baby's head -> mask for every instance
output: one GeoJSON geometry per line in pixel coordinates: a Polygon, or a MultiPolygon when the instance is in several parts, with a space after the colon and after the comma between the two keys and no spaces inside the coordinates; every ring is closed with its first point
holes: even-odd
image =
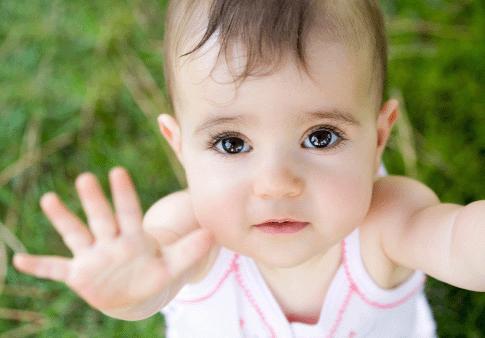
{"type": "Polygon", "coordinates": [[[269,265],[292,266],[328,250],[360,224],[369,210],[375,174],[391,128],[397,116],[397,101],[390,100],[381,108],[386,75],[387,51],[382,15],[375,0],[336,1],[282,0],[177,0],[172,2],[168,11],[165,48],[165,74],[176,117],[164,116],[160,119],[160,128],[184,166],[195,213],[202,226],[210,228],[220,243],[269,265]],[[271,219],[291,219],[309,222],[309,226],[294,234],[267,234],[252,226],[271,219]]]}
{"type": "MultiPolygon", "coordinates": [[[[366,77],[370,98],[374,98],[377,105],[381,103],[385,84],[387,69],[387,45],[382,14],[376,0],[356,0],[348,1],[326,0],[277,0],[255,1],[227,0],[178,0],[170,3],[167,16],[164,54],[166,83],[176,112],[180,110],[178,104],[182,99],[177,91],[177,73],[186,62],[197,57],[214,46],[213,54],[218,54],[218,61],[227,62],[235,77],[230,79],[239,84],[250,76],[262,76],[272,74],[289,60],[311,77],[308,59],[309,50],[317,41],[321,43],[337,43],[362,60],[368,73],[366,77]]],[[[209,69],[216,66],[216,59],[212,64],[205,64],[209,69]]]]}

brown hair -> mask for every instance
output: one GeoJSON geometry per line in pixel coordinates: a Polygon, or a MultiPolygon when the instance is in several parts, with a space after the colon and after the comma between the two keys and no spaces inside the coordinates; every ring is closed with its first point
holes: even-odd
{"type": "Polygon", "coordinates": [[[229,61],[232,49],[238,43],[245,48],[247,58],[245,68],[233,80],[240,83],[250,76],[272,74],[280,65],[283,57],[291,56],[297,60],[297,65],[303,67],[308,75],[305,44],[310,33],[314,33],[331,41],[343,42],[347,46],[357,50],[365,48],[371,52],[372,77],[369,86],[374,88],[379,106],[382,102],[387,72],[387,44],[383,16],[377,0],[188,0],[172,0],[169,5],[166,18],[164,49],[164,69],[170,102],[174,107],[175,91],[174,87],[176,66],[179,58],[189,56],[204,46],[212,36],[216,35],[220,46],[218,58],[222,55],[229,61]],[[193,48],[179,55],[180,46],[184,47],[204,30],[203,36],[193,48]]]}

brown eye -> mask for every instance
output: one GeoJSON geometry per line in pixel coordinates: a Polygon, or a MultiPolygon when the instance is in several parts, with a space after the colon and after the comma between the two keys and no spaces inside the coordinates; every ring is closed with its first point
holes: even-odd
{"type": "Polygon", "coordinates": [[[243,152],[247,148],[249,148],[242,139],[235,137],[227,137],[229,138],[224,138],[219,141],[216,145],[216,147],[219,151],[230,154],[237,154],[243,152]]]}
{"type": "Polygon", "coordinates": [[[324,129],[320,129],[315,131],[308,135],[308,136],[305,140],[302,145],[308,148],[327,148],[333,146],[340,141],[341,137],[334,132],[330,130],[324,129]]]}

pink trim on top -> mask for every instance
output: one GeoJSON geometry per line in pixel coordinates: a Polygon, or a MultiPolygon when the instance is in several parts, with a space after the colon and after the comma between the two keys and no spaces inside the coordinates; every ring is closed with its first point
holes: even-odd
{"type": "MultiPolygon", "coordinates": [[[[276,337],[275,331],[271,325],[267,321],[261,309],[257,304],[253,296],[248,288],[244,284],[239,268],[239,254],[234,254],[229,267],[225,272],[216,285],[214,289],[207,294],[203,296],[194,299],[186,300],[177,300],[182,303],[189,304],[199,303],[204,301],[212,297],[221,287],[225,281],[231,273],[235,273],[235,277],[239,287],[243,290],[246,297],[262,321],[264,325],[270,332],[272,338],[276,337]]],[[[244,320],[240,319],[240,325],[243,326],[244,324],[244,320]]]]}
{"type": "Polygon", "coordinates": [[[351,297],[352,295],[355,291],[352,285],[351,285],[347,294],[345,297],[344,301],[338,311],[337,317],[327,337],[334,337],[337,330],[340,325],[343,318],[344,313],[345,313],[350,302],[351,297]]]}
{"type": "Polygon", "coordinates": [[[269,331],[271,335],[272,338],[276,338],[276,334],[273,328],[267,321],[261,309],[257,304],[254,298],[249,289],[245,286],[240,272],[239,269],[238,263],[236,261],[236,279],[240,287],[244,292],[248,300],[253,307],[265,326],[269,331]]]}
{"type": "Polygon", "coordinates": [[[427,277],[424,276],[421,282],[413,289],[406,295],[402,298],[396,301],[388,303],[382,303],[373,301],[360,290],[357,284],[353,279],[350,273],[350,268],[349,270],[346,248],[346,243],[344,239],[342,242],[342,249],[343,263],[345,271],[346,276],[348,280],[352,287],[362,300],[369,305],[377,308],[384,309],[389,309],[401,305],[415,295],[422,287],[427,277]]]}
{"type": "MultiPolygon", "coordinates": [[[[328,337],[333,337],[337,331],[342,321],[353,294],[355,293],[367,304],[374,307],[382,309],[389,309],[397,306],[409,300],[416,292],[420,290],[425,280],[424,277],[422,282],[401,299],[390,303],[381,303],[370,300],[359,288],[351,276],[348,264],[348,259],[346,249],[346,242],[344,238],[341,243],[341,247],[342,263],[344,267],[345,274],[350,284],[350,287],[341,306],[338,311],[337,317],[332,327],[328,337]]],[[[178,300],[182,303],[192,304],[201,302],[206,300],[213,296],[221,287],[230,274],[234,272],[238,284],[243,291],[250,304],[251,304],[263,323],[270,332],[272,338],[276,337],[274,329],[267,321],[261,309],[258,305],[250,291],[243,282],[238,263],[239,254],[234,254],[229,267],[225,272],[212,291],[205,295],[194,299],[186,300],[178,300]]]]}
{"type": "MultiPolygon", "coordinates": [[[[386,304],[373,301],[368,298],[358,287],[355,281],[351,278],[350,270],[348,264],[348,258],[346,250],[346,242],[344,238],[341,243],[341,259],[344,266],[345,273],[348,280],[350,284],[350,287],[340,308],[339,308],[337,317],[332,327],[330,332],[327,337],[334,337],[338,329],[341,324],[342,320],[347,309],[353,294],[355,293],[368,305],[382,309],[389,309],[397,306],[405,302],[411,298],[416,292],[420,290],[425,280],[425,277],[420,284],[409,293],[402,298],[396,301],[386,304]]],[[[351,336],[357,334],[352,330],[351,336]]]]}
{"type": "Polygon", "coordinates": [[[198,303],[206,300],[213,296],[221,287],[227,278],[232,272],[236,271],[236,261],[238,260],[239,256],[238,254],[234,254],[234,255],[230,263],[229,267],[225,272],[221,278],[216,285],[215,288],[206,295],[197,298],[185,300],[183,299],[178,301],[182,303],[198,303]]]}

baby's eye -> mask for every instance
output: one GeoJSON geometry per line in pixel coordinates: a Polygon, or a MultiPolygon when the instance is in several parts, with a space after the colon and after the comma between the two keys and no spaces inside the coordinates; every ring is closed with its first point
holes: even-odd
{"type": "Polygon", "coordinates": [[[250,146],[245,143],[245,141],[240,138],[236,137],[227,137],[223,138],[220,138],[214,145],[214,146],[219,152],[223,153],[234,154],[238,154],[242,152],[247,152],[250,150],[250,146]]]}
{"type": "Polygon", "coordinates": [[[339,143],[343,138],[338,132],[327,129],[322,128],[310,133],[301,145],[307,148],[329,148],[334,146],[339,143]]]}

